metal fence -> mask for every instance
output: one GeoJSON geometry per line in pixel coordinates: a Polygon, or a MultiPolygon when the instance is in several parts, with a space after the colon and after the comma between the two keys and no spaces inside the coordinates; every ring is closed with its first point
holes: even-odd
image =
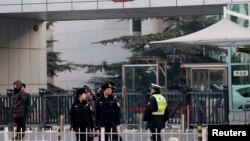
{"type": "MultiPolygon", "coordinates": [[[[51,129],[47,130],[43,129],[39,130],[36,127],[32,130],[28,129],[26,132],[22,132],[18,133],[13,131],[8,130],[8,129],[6,126],[3,131],[0,131],[0,138],[4,141],[8,141],[18,134],[20,134],[25,133],[25,137],[20,141],[71,141],[75,141],[76,139],[76,134],[78,135],[83,134],[93,136],[94,140],[95,141],[97,141],[100,137],[100,141],[105,141],[105,135],[111,135],[111,139],[113,134],[114,135],[118,135],[117,134],[122,138],[118,138],[118,141],[122,140],[125,141],[143,141],[150,140],[152,134],[151,134],[149,130],[144,130],[142,129],[138,130],[134,129],[130,130],[126,129],[120,129],[119,128],[118,133],[110,132],[105,132],[105,130],[103,127],[100,131],[94,132],[75,132],[71,130],[64,128],[62,129],[64,130],[55,129],[51,129]]],[[[197,129],[194,129],[189,132],[181,132],[180,130],[176,129],[177,130],[172,129],[166,130],[168,129],[163,129],[160,134],[161,136],[161,140],[168,141],[207,141],[207,129],[208,128],[204,127],[200,129],[199,128],[199,132],[197,129]]],[[[15,141],[15,138],[12,140],[15,141]]],[[[86,140],[88,140],[87,138],[86,136],[86,140]]]]}
{"type": "MultiPolygon", "coordinates": [[[[60,123],[60,115],[64,115],[64,121],[65,123],[69,123],[69,116],[70,108],[73,102],[73,98],[74,98],[73,92],[61,93],[55,93],[44,91],[42,91],[37,94],[32,94],[30,95],[31,101],[30,113],[27,118],[27,124],[36,124],[40,126],[41,128],[47,125],[55,125],[60,123]]],[[[0,95],[0,113],[1,117],[0,121],[0,125],[6,125],[8,124],[11,128],[13,122],[11,116],[12,107],[11,102],[11,95],[13,94],[8,94],[6,95],[0,95]]]]}
{"type": "MultiPolygon", "coordinates": [[[[205,124],[227,124],[227,115],[225,111],[228,111],[228,105],[224,105],[229,100],[225,98],[226,93],[222,92],[187,92],[171,91],[165,93],[165,97],[167,98],[168,102],[168,107],[169,119],[168,124],[180,124],[184,120],[185,123],[193,125],[196,125],[200,123],[205,124]]],[[[131,93],[127,93],[125,97],[124,111],[125,123],[132,126],[132,127],[136,126],[143,127],[143,122],[141,121],[142,115],[144,111],[147,104],[147,100],[148,100],[150,96],[149,94],[131,93]]]]}
{"type": "MultiPolygon", "coordinates": [[[[166,92],[165,95],[168,101],[168,105],[169,119],[168,124],[180,124],[184,121],[188,124],[196,124],[200,123],[205,124],[224,124],[226,120],[227,116],[225,112],[228,106],[225,105],[225,101],[227,101],[224,97],[225,93],[221,92],[182,92],[174,91],[172,92],[166,92]]],[[[55,125],[60,123],[60,116],[63,115],[63,123],[68,124],[70,119],[69,120],[69,115],[70,107],[73,101],[73,92],[61,93],[49,93],[46,91],[42,91],[37,94],[31,95],[31,111],[27,119],[27,124],[38,124],[42,128],[48,125],[55,125]]],[[[132,128],[144,128],[145,124],[142,120],[142,116],[150,96],[149,94],[133,93],[128,93],[124,95],[120,93],[116,93],[115,95],[118,99],[121,105],[123,117],[123,122],[127,125],[132,128]]],[[[12,109],[11,100],[11,93],[6,95],[0,95],[0,125],[7,125],[12,126],[12,122],[11,113],[12,109]]]]}

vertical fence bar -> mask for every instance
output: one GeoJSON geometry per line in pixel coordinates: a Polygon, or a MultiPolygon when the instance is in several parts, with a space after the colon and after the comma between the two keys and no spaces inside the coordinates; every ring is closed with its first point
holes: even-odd
{"type": "Polygon", "coordinates": [[[60,141],[61,139],[61,126],[59,124],[57,127],[57,141],[60,141]]]}
{"type": "Polygon", "coordinates": [[[78,136],[77,134],[79,141],[80,139],[80,133],[81,135],[80,131],[80,127],[78,130],[78,136]]]}
{"type": "Polygon", "coordinates": [[[29,127],[27,131],[28,133],[27,132],[28,138],[27,136],[28,140],[29,141],[30,139],[30,129],[29,127]]]}
{"type": "Polygon", "coordinates": [[[88,130],[87,127],[85,130],[87,131],[83,134],[87,135],[85,137],[86,140],[88,140],[88,133],[89,135],[88,130]]]}
{"type": "Polygon", "coordinates": [[[194,135],[193,133],[193,140],[196,141],[196,137],[197,133],[194,127],[193,131],[194,135]]]}
{"type": "Polygon", "coordinates": [[[202,128],[202,141],[207,141],[207,135],[206,137],[207,133],[207,129],[205,128],[206,127],[202,128]]]}
{"type": "Polygon", "coordinates": [[[16,134],[17,127],[15,123],[13,125],[13,135],[14,141],[16,139],[17,133],[16,134]]]}
{"type": "Polygon", "coordinates": [[[7,93],[9,106],[8,117],[9,120],[8,121],[6,120],[8,123],[9,128],[10,128],[14,125],[11,124],[13,124],[11,120],[12,118],[12,111],[13,107],[12,102],[12,98],[13,90],[9,89],[8,88],[7,93]]]}
{"type": "Polygon", "coordinates": [[[135,129],[133,127],[133,141],[135,140],[135,129]]]}
{"type": "Polygon", "coordinates": [[[209,117],[209,115],[207,114],[209,110],[209,107],[207,106],[207,103],[209,103],[209,101],[207,101],[207,95],[209,94],[206,92],[206,93],[204,93],[202,96],[203,96],[203,99],[204,99],[204,106],[205,107],[204,109],[206,114],[204,115],[207,116],[205,117],[205,122],[204,123],[207,123],[207,121],[208,119],[206,117],[209,117]],[[207,115],[208,115],[208,116],[207,115]]]}
{"type": "Polygon", "coordinates": [[[37,141],[37,138],[38,128],[35,128],[35,141],[37,141]]]}
{"type": "Polygon", "coordinates": [[[148,136],[148,140],[151,140],[150,136],[150,132],[148,128],[147,132],[148,136]]]}
{"type": "Polygon", "coordinates": [[[213,96],[212,94],[212,113],[214,114],[211,115],[212,119],[212,124],[216,124],[218,119],[216,118],[217,114],[217,108],[216,110],[214,106],[216,105],[216,101],[215,101],[217,96],[218,96],[216,92],[213,96]]]}
{"type": "Polygon", "coordinates": [[[44,140],[44,134],[45,130],[46,129],[42,128],[42,132],[43,132],[42,136],[42,140],[44,140]]]}
{"type": "MultiPolygon", "coordinates": [[[[185,116],[182,112],[181,117],[181,131],[184,132],[185,132],[185,116]]],[[[183,111],[183,110],[182,109],[182,111],[183,111]]]]}
{"type": "MultiPolygon", "coordinates": [[[[38,110],[37,112],[41,113],[41,120],[38,121],[41,121],[41,126],[42,128],[45,127],[45,118],[46,112],[45,114],[46,110],[45,112],[46,107],[45,102],[45,97],[44,96],[45,92],[40,89],[39,90],[39,94],[41,98],[40,101],[41,99],[41,105],[40,103],[40,102],[39,102],[37,107],[41,107],[41,111],[38,110]]],[[[38,117],[40,120],[40,116],[36,116],[36,120],[38,117]]]]}
{"type": "Polygon", "coordinates": [[[178,133],[178,138],[180,141],[180,137],[181,133],[185,133],[181,131],[181,129],[179,129],[180,131],[178,133]]]}
{"type": "Polygon", "coordinates": [[[51,141],[52,128],[50,128],[50,141],[51,141]]]}
{"type": "MultiPolygon", "coordinates": [[[[127,136],[129,135],[125,134],[125,140],[127,141],[128,136],[127,138],[127,136]]],[[[127,131],[128,131],[127,127],[126,130],[127,131]]]]}
{"type": "Polygon", "coordinates": [[[63,127],[63,140],[66,141],[66,129],[67,128],[63,127]]]}
{"type": "Polygon", "coordinates": [[[202,127],[200,123],[198,126],[198,141],[202,141],[202,127]]]}
{"type": "Polygon", "coordinates": [[[187,105],[187,123],[186,132],[189,132],[190,120],[190,105],[187,105]]]}
{"type": "Polygon", "coordinates": [[[21,141],[23,141],[23,137],[22,137],[24,133],[23,131],[23,127],[22,129],[21,127],[19,135],[21,139],[21,141]]]}
{"type": "MultiPolygon", "coordinates": [[[[117,129],[116,135],[117,133],[117,141],[120,141],[120,137],[119,126],[117,129]]],[[[116,139],[115,138],[115,140],[116,140],[116,139]]]]}
{"type": "Polygon", "coordinates": [[[101,138],[101,141],[105,141],[105,128],[103,127],[101,127],[101,136],[100,134],[101,138]]]}
{"type": "Polygon", "coordinates": [[[62,131],[64,128],[64,118],[65,118],[63,114],[61,114],[60,117],[60,130],[62,131]]]}
{"type": "Polygon", "coordinates": [[[74,137],[73,133],[74,135],[74,132],[71,128],[70,132],[71,130],[71,141],[73,141],[74,137]]]}
{"type": "Polygon", "coordinates": [[[167,140],[166,139],[166,132],[164,128],[163,130],[163,141],[167,140]]]}
{"type": "Polygon", "coordinates": [[[8,141],[8,127],[4,127],[4,141],[8,141]]]}
{"type": "Polygon", "coordinates": [[[228,114],[229,116],[229,97],[228,86],[224,86],[223,89],[224,103],[223,102],[224,106],[224,120],[223,120],[225,125],[225,123],[228,124],[229,122],[228,116],[229,118],[228,114]]]}
{"type": "MultiPolygon", "coordinates": [[[[213,109],[209,108],[211,107],[211,94],[208,94],[208,107],[209,111],[208,109],[208,115],[210,115],[211,114],[213,109]]],[[[208,121],[206,122],[210,123],[211,121],[211,117],[208,117],[208,121]]]]}

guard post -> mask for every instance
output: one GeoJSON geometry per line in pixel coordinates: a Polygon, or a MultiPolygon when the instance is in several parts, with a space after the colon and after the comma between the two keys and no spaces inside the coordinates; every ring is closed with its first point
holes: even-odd
{"type": "Polygon", "coordinates": [[[59,125],[57,125],[57,141],[61,141],[61,126],[59,125]]]}
{"type": "Polygon", "coordinates": [[[199,123],[197,128],[198,130],[198,141],[202,141],[202,125],[200,124],[199,123]]]}

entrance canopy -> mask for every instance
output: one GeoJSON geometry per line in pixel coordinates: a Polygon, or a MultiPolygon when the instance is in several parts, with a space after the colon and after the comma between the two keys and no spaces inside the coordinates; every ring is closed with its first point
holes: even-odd
{"type": "Polygon", "coordinates": [[[239,25],[225,18],[214,24],[204,29],[191,34],[171,39],[159,41],[153,41],[149,43],[187,43],[203,45],[208,45],[224,47],[234,46],[243,45],[250,45],[250,30],[239,25]]]}

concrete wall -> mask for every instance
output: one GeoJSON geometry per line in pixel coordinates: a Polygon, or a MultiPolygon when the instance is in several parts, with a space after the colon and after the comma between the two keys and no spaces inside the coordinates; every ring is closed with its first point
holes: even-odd
{"type": "Polygon", "coordinates": [[[27,84],[27,91],[32,93],[38,91],[38,88],[47,88],[47,75],[46,52],[47,52],[46,47],[46,24],[43,22],[32,20],[27,20],[7,18],[0,18],[0,64],[1,68],[0,71],[0,93],[5,93],[7,89],[12,89],[14,85],[12,85],[15,80],[20,80],[27,84]],[[33,28],[35,24],[38,25],[38,31],[34,31],[33,28]]]}
{"type": "Polygon", "coordinates": [[[232,125],[240,125],[245,124],[250,125],[250,111],[230,111],[229,116],[229,124],[232,125]]]}
{"type": "Polygon", "coordinates": [[[142,22],[142,26],[141,33],[142,35],[153,34],[159,33],[163,32],[163,31],[166,27],[166,22],[165,24],[162,20],[154,19],[149,19],[147,20],[143,20],[142,22]]]}

